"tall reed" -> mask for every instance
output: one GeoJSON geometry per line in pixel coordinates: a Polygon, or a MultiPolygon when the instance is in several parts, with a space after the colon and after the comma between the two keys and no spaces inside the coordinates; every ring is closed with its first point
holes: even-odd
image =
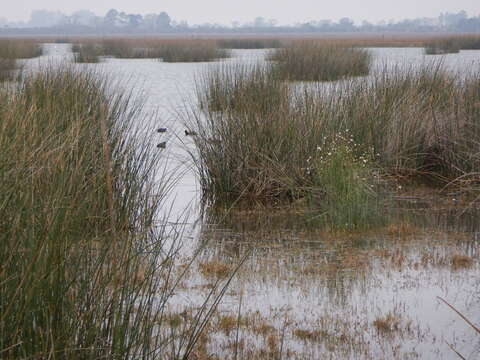
{"type": "Polygon", "coordinates": [[[348,47],[333,43],[323,43],[311,41],[303,41],[299,42],[293,42],[285,48],[278,49],[271,55],[270,59],[275,61],[274,69],[278,76],[283,79],[295,81],[331,81],[356,76],[361,76],[369,74],[372,58],[369,52],[363,49],[348,47]]]}
{"type": "Polygon", "coordinates": [[[195,129],[199,134],[195,138],[199,159],[194,160],[198,168],[200,181],[207,196],[221,204],[230,205],[239,199],[249,204],[288,201],[302,196],[306,182],[308,164],[306,160],[317,148],[317,139],[321,137],[321,127],[315,123],[316,119],[306,108],[293,106],[288,85],[273,76],[269,67],[258,65],[249,70],[246,66],[225,64],[199,78],[197,86],[198,96],[203,107],[203,113],[191,108],[185,115],[187,126],[195,129]]]}
{"type": "Polygon", "coordinates": [[[173,275],[178,244],[166,245],[165,238],[178,239],[178,232],[171,234],[154,227],[163,195],[162,189],[165,185],[157,174],[160,168],[160,153],[147,134],[154,133],[135,125],[142,114],[142,106],[127,93],[113,93],[110,85],[101,74],[62,68],[56,70],[49,68],[24,78],[16,87],[0,92],[0,175],[0,326],[0,355],[2,359],[47,358],[53,359],[146,358],[187,358],[191,352],[206,317],[201,311],[187,331],[173,338],[171,332],[162,330],[169,323],[165,319],[165,309],[178,279],[173,275]],[[174,342],[180,344],[171,350],[174,342]]]}

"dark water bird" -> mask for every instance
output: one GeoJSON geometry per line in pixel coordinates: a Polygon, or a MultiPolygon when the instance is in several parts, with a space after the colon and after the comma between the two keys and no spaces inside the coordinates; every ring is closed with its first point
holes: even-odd
{"type": "Polygon", "coordinates": [[[198,134],[194,131],[185,130],[185,135],[188,136],[195,136],[198,134]]]}
{"type": "Polygon", "coordinates": [[[165,149],[166,147],[166,142],[162,142],[158,144],[157,147],[157,148],[161,149],[165,149]]]}
{"type": "Polygon", "coordinates": [[[167,128],[160,128],[158,129],[157,130],[158,133],[163,133],[167,132],[167,128]]]}

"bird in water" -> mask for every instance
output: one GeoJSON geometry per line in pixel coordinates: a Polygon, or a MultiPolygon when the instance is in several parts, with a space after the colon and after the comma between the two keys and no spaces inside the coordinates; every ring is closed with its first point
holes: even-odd
{"type": "Polygon", "coordinates": [[[185,135],[188,136],[195,136],[198,134],[194,131],[185,130],[185,135]]]}
{"type": "Polygon", "coordinates": [[[160,128],[158,129],[157,130],[158,133],[163,133],[167,132],[167,128],[160,128]]]}
{"type": "Polygon", "coordinates": [[[157,147],[157,148],[161,149],[165,149],[166,147],[166,142],[162,142],[158,144],[157,147]]]}

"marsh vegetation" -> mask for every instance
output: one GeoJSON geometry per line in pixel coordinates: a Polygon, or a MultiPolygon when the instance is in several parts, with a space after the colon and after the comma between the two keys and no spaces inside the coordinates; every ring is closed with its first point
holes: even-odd
{"type": "Polygon", "coordinates": [[[346,46],[339,43],[325,43],[313,41],[297,41],[277,50],[271,55],[270,59],[275,62],[274,70],[281,79],[297,81],[331,81],[354,76],[363,76],[369,74],[372,58],[368,51],[364,49],[346,46]]]}
{"type": "Polygon", "coordinates": [[[199,153],[198,172],[206,196],[218,203],[228,206],[239,202],[251,205],[286,204],[304,198],[334,218],[342,218],[341,213],[355,213],[338,223],[368,224],[366,217],[373,214],[380,195],[388,191],[388,179],[398,178],[405,182],[417,181],[436,186],[463,187],[474,186],[480,164],[475,144],[479,143],[478,105],[480,80],[478,72],[465,79],[450,73],[439,62],[417,68],[386,68],[366,79],[339,83],[327,89],[320,84],[312,88],[279,80],[276,75],[275,65],[257,65],[253,67],[221,65],[198,80],[197,89],[202,111],[193,111],[187,114],[189,126],[196,128],[199,134],[195,141],[199,153]],[[357,204],[363,209],[354,210],[357,204]]]}
{"type": "Polygon", "coordinates": [[[141,58],[160,59],[165,62],[207,62],[229,57],[229,53],[226,49],[218,47],[216,41],[212,40],[162,39],[134,39],[106,38],[99,41],[96,39],[89,39],[77,40],[77,48],[84,51],[85,55],[90,55],[91,58],[99,55],[124,59],[139,59],[141,58]]]}
{"type": "Polygon", "coordinates": [[[30,40],[10,40],[0,39],[0,81],[11,80],[14,76],[15,72],[13,71],[19,68],[18,59],[24,59],[37,57],[42,54],[42,48],[38,42],[30,40]]]}
{"type": "MultiPolygon", "coordinates": [[[[472,337],[446,314],[439,316],[436,296],[458,295],[453,304],[470,319],[476,313],[478,293],[478,188],[480,128],[480,72],[455,72],[443,62],[381,64],[375,57],[379,50],[362,50],[360,42],[290,41],[273,51],[270,39],[154,39],[75,39],[76,62],[94,62],[102,58],[101,72],[75,65],[32,66],[0,89],[0,175],[0,358],[139,358],[192,359],[215,358],[243,359],[382,358],[401,359],[418,357],[452,359],[455,355],[442,340],[454,336],[466,340],[452,344],[459,353],[471,352],[472,337]],[[218,60],[224,48],[250,47],[237,58],[212,64],[167,64],[127,59],[151,58],[175,61],[218,60]],[[167,213],[186,197],[186,204],[199,200],[202,209],[174,219],[167,213]],[[125,73],[146,76],[140,92],[129,81],[124,88],[118,80],[125,73]],[[194,98],[172,97],[180,80],[194,98]],[[307,69],[321,59],[322,68],[314,66],[310,79],[307,69]],[[329,52],[337,55],[337,61],[330,61],[329,52]]],[[[63,44],[52,45],[57,52],[63,44]]]]}
{"type": "Polygon", "coordinates": [[[185,358],[193,349],[208,313],[200,311],[181,333],[171,334],[169,322],[164,318],[165,307],[182,274],[172,275],[177,261],[178,235],[154,227],[168,181],[166,177],[159,181],[157,175],[162,166],[160,154],[142,128],[134,122],[142,118],[142,105],[128,93],[112,92],[108,80],[102,74],[65,67],[57,68],[45,67],[35,74],[25,75],[15,87],[0,92],[0,167],[2,171],[0,210],[1,220],[0,344],[1,358],[7,359],[52,357],[56,359],[73,358],[91,359],[106,358],[185,358]],[[166,238],[172,239],[168,246],[164,242],[166,238]],[[167,344],[177,342],[175,348],[167,344]]]}

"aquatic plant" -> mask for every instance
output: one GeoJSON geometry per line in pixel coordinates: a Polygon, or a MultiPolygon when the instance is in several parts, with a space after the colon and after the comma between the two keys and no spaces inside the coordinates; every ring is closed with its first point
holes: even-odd
{"type": "Polygon", "coordinates": [[[275,61],[273,71],[282,79],[294,81],[331,81],[356,76],[363,76],[369,74],[372,58],[369,52],[363,49],[346,46],[336,43],[325,43],[310,41],[301,41],[299,42],[293,42],[284,48],[278,49],[270,56],[270,60],[275,61]]]}
{"type": "Polygon", "coordinates": [[[320,215],[316,216],[311,220],[333,228],[356,229],[384,224],[385,219],[382,215],[383,211],[382,207],[379,203],[379,193],[375,179],[379,175],[374,173],[373,161],[368,154],[363,154],[357,149],[357,145],[346,128],[346,131],[333,134],[330,138],[324,138],[322,145],[317,147],[317,151],[308,161],[310,165],[308,170],[312,178],[312,188],[321,190],[312,191],[309,195],[312,206],[320,211],[320,215]]]}

